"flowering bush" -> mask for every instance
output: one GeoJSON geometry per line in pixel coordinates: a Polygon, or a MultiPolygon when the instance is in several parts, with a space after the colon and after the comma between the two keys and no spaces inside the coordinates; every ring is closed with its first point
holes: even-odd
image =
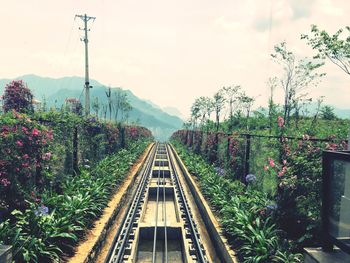
{"type": "Polygon", "coordinates": [[[42,187],[44,183],[44,176],[47,162],[51,159],[52,154],[48,149],[48,144],[53,138],[53,132],[33,121],[25,115],[18,113],[14,111],[3,116],[0,120],[0,142],[1,146],[0,157],[0,189],[1,197],[7,204],[11,204],[15,207],[23,206],[23,201],[26,194],[42,187]]]}
{"type": "Polygon", "coordinates": [[[12,110],[16,110],[18,112],[32,112],[33,110],[33,106],[32,102],[33,98],[32,92],[30,90],[22,80],[15,80],[6,85],[3,97],[4,103],[4,111],[7,112],[12,110]]]}
{"type": "MultiPolygon", "coordinates": [[[[320,242],[321,231],[320,227],[321,209],[322,167],[322,149],[331,150],[342,150],[346,149],[347,145],[344,141],[338,143],[326,142],[315,142],[310,140],[310,135],[304,134],[302,140],[298,141],[296,145],[292,145],[288,140],[283,140],[283,145],[285,161],[283,161],[283,167],[277,175],[278,179],[278,207],[279,223],[283,229],[287,231],[289,237],[298,240],[301,246],[307,246],[314,245],[320,242]]],[[[332,135],[330,138],[335,139],[332,135]]]]}
{"type": "Polygon", "coordinates": [[[270,157],[268,157],[266,165],[264,165],[264,171],[262,174],[262,178],[261,178],[264,191],[268,193],[273,198],[275,197],[277,188],[277,179],[281,177],[285,174],[287,170],[287,165],[286,167],[287,161],[285,160],[284,159],[282,164],[280,164],[270,157]]]}
{"type": "Polygon", "coordinates": [[[71,249],[86,228],[91,227],[93,221],[101,214],[109,199],[111,194],[122,181],[130,167],[137,159],[149,144],[147,140],[135,141],[130,145],[129,150],[121,149],[115,154],[108,157],[99,162],[90,172],[85,170],[75,177],[67,176],[60,184],[60,192],[51,191],[50,189],[44,189],[41,193],[40,199],[36,196],[29,201],[27,209],[12,211],[10,218],[12,218],[0,223],[0,244],[11,244],[13,248],[14,261],[19,262],[59,262],[62,252],[71,252],[71,249]]]}
{"type": "Polygon", "coordinates": [[[284,127],[284,121],[283,117],[280,116],[279,115],[277,120],[278,122],[278,127],[281,127],[279,128],[284,127]]]}
{"type": "MultiPolygon", "coordinates": [[[[224,232],[232,246],[237,250],[240,261],[245,262],[278,262],[282,263],[289,262],[302,262],[302,256],[299,254],[294,254],[291,246],[284,238],[281,232],[277,230],[277,225],[273,222],[276,206],[255,184],[256,177],[252,174],[247,175],[246,179],[250,184],[247,188],[241,183],[237,181],[233,181],[219,175],[222,171],[218,172],[214,167],[206,162],[198,155],[188,152],[183,145],[175,141],[172,142],[177,151],[191,173],[197,177],[202,193],[209,201],[212,208],[220,219],[224,232]]],[[[274,165],[271,159],[270,164],[274,165]]]]}

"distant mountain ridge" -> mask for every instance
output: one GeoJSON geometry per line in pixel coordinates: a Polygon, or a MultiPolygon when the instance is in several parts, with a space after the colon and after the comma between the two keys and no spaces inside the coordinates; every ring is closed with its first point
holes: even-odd
{"type": "Polygon", "coordinates": [[[176,116],[182,119],[184,119],[184,116],[183,115],[177,108],[168,106],[169,107],[163,107],[162,110],[171,115],[176,116]]]}
{"type": "MultiPolygon", "coordinates": [[[[167,113],[158,106],[152,102],[143,100],[134,95],[130,90],[124,90],[113,86],[112,91],[118,89],[127,94],[129,101],[133,108],[129,115],[129,120],[132,122],[136,122],[150,129],[153,133],[156,139],[163,141],[167,140],[174,131],[182,127],[183,121],[178,117],[167,113]]],[[[62,106],[66,98],[80,98],[84,102],[83,87],[84,79],[76,76],[70,77],[56,78],[42,77],[34,75],[26,75],[15,78],[25,81],[37,99],[42,101],[45,96],[48,106],[59,108],[62,106]]],[[[90,80],[90,83],[93,87],[90,93],[92,102],[92,98],[97,97],[100,103],[106,104],[107,102],[105,91],[108,87],[95,80],[90,80]]],[[[3,90],[6,84],[13,80],[11,79],[0,79],[0,94],[3,94],[3,90]]]]}
{"type": "MultiPolygon", "coordinates": [[[[345,119],[349,119],[350,117],[350,109],[346,109],[338,108],[332,105],[326,103],[321,105],[321,109],[324,106],[329,106],[333,108],[334,110],[335,115],[340,118],[345,119]]],[[[308,111],[312,114],[315,114],[317,108],[317,104],[316,102],[309,103],[311,104],[307,106],[308,111]]]]}

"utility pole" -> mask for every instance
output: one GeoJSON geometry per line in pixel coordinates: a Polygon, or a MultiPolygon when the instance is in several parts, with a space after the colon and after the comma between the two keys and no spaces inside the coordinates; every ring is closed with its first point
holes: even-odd
{"type": "Polygon", "coordinates": [[[87,24],[89,20],[94,20],[97,18],[95,17],[90,17],[85,14],[83,15],[76,15],[75,18],[77,17],[83,20],[84,24],[84,28],[79,28],[80,30],[84,30],[85,34],[84,38],[80,39],[85,43],[85,86],[84,84],[85,90],[85,114],[87,117],[90,113],[90,88],[92,88],[89,83],[89,74],[88,55],[88,31],[90,31],[90,29],[88,29],[87,24]]]}

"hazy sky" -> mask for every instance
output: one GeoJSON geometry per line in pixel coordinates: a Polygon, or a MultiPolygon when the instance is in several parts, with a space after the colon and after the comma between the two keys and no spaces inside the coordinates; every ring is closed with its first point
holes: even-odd
{"type": "MultiPolygon", "coordinates": [[[[278,68],[269,58],[275,44],[285,40],[289,48],[301,57],[314,54],[304,40],[300,40],[300,34],[310,32],[310,25],[314,24],[333,33],[338,29],[349,24],[350,0],[171,0],[123,0],[62,0],[58,1],[30,0],[0,0],[0,19],[2,40],[0,46],[1,78],[10,78],[31,73],[43,76],[56,77],[77,75],[84,76],[84,54],[83,44],[79,39],[82,34],[78,29],[82,24],[79,19],[74,20],[75,14],[87,14],[96,17],[96,21],[89,24],[92,29],[89,33],[90,69],[90,76],[106,85],[119,86],[133,91],[139,97],[151,100],[161,106],[174,106],[187,115],[194,98],[202,95],[211,96],[222,86],[240,84],[250,96],[262,95],[257,98],[257,105],[266,105],[268,93],[267,82],[268,78],[279,74],[278,68]]],[[[308,91],[314,97],[326,95],[326,102],[342,108],[350,108],[349,77],[334,65],[329,63],[321,70],[328,73],[319,86],[308,91]]]]}

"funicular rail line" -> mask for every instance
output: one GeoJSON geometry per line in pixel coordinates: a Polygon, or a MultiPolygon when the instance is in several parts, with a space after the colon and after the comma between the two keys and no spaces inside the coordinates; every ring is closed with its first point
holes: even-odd
{"type": "Polygon", "coordinates": [[[204,246],[201,241],[197,225],[191,212],[191,209],[179,177],[172,152],[172,148],[166,144],[156,143],[150,151],[142,168],[139,174],[140,178],[131,202],[109,250],[105,263],[130,262],[150,262],[154,263],[163,262],[196,262],[205,263],[209,262],[204,246]]]}

